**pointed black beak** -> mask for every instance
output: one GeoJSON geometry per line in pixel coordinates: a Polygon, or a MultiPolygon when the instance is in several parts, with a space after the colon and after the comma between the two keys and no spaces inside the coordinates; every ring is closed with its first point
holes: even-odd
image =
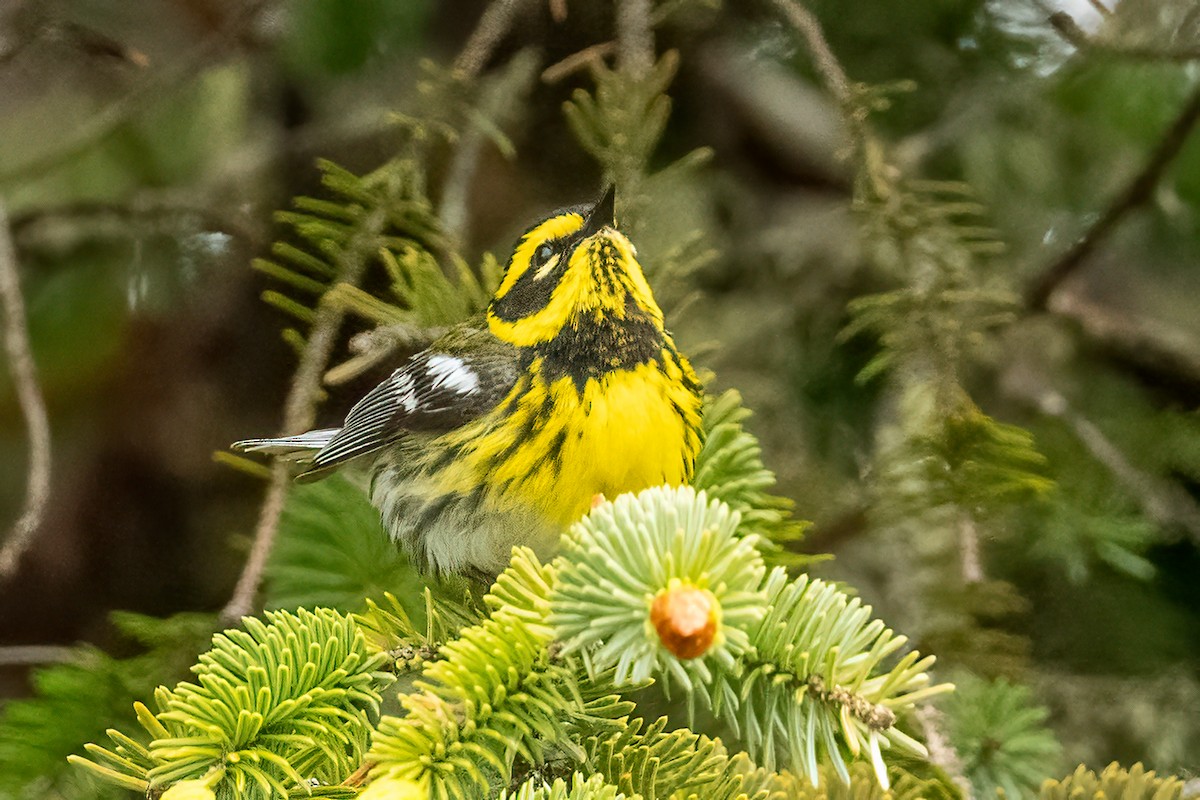
{"type": "Polygon", "coordinates": [[[596,203],[584,224],[580,234],[580,238],[586,238],[597,233],[606,226],[615,226],[615,186],[609,186],[602,198],[596,203]]]}

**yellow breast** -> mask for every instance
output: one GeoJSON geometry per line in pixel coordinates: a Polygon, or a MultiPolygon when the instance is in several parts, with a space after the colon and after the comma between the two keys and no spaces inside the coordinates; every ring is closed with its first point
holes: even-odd
{"type": "Polygon", "coordinates": [[[500,511],[522,506],[537,508],[549,523],[563,529],[586,513],[597,493],[612,498],[620,494],[662,484],[680,485],[690,479],[700,441],[700,397],[689,367],[675,353],[664,350],[662,359],[588,379],[581,391],[571,377],[543,380],[541,366],[537,360],[493,413],[451,435],[460,454],[453,466],[444,472],[444,490],[460,491],[469,486],[488,486],[488,502],[500,511]]]}

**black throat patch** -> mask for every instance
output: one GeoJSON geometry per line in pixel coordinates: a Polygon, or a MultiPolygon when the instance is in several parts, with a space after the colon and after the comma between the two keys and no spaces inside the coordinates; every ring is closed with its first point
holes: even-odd
{"type": "Polygon", "coordinates": [[[573,319],[550,341],[523,349],[522,367],[526,369],[535,358],[541,358],[543,374],[549,383],[567,375],[572,379],[578,392],[582,394],[589,379],[599,378],[613,371],[632,369],[640,365],[661,360],[664,338],[649,315],[627,293],[624,320],[608,314],[600,322],[590,317],[573,319]]]}

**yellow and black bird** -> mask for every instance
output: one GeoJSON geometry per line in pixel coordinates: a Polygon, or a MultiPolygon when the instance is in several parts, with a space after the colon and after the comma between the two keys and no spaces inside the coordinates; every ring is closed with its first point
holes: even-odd
{"type": "Polygon", "coordinates": [[[242,441],[233,447],[299,460],[308,466],[301,479],[319,477],[348,462],[360,460],[370,471],[370,501],[379,509],[384,527],[419,567],[430,571],[494,576],[507,565],[513,545],[528,545],[545,555],[563,531],[586,512],[597,493],[610,497],[656,485],[688,482],[701,440],[701,389],[691,366],[676,348],[629,240],[614,227],[614,196],[611,188],[595,206],[563,209],[533,226],[520,238],[486,314],[453,328],[426,350],[415,355],[353,406],[341,428],[314,431],[291,437],[242,441]]]}

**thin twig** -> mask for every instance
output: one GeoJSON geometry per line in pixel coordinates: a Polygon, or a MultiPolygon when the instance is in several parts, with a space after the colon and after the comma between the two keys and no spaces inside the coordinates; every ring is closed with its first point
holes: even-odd
{"type": "Polygon", "coordinates": [[[1200,60],[1200,47],[1167,47],[1110,41],[1089,36],[1070,15],[1064,12],[1055,12],[1049,16],[1049,22],[1056,32],[1067,42],[1080,50],[1089,50],[1123,58],[1148,61],[1188,62],[1200,60]]]}
{"type": "Polygon", "coordinates": [[[548,67],[541,73],[541,79],[544,83],[553,84],[558,82],[580,70],[595,64],[616,51],[617,44],[614,40],[592,45],[571,55],[548,67]]]}
{"type": "Polygon", "coordinates": [[[349,350],[353,355],[345,361],[329,369],[323,379],[325,385],[332,386],[340,385],[359,376],[399,350],[403,349],[412,352],[426,348],[450,329],[444,326],[425,327],[411,323],[400,323],[380,326],[357,334],[349,341],[349,350]]]}
{"type": "MultiPolygon", "coordinates": [[[[277,461],[271,466],[269,482],[256,527],[251,551],[230,600],[221,612],[221,624],[234,624],[252,611],[259,586],[269,557],[290,486],[290,475],[286,462],[277,461]]],[[[293,390],[298,385],[298,381],[293,381],[293,390]]]]}
{"type": "Polygon", "coordinates": [[[968,513],[964,511],[960,515],[958,528],[961,571],[964,583],[969,585],[981,583],[985,578],[982,564],[978,531],[974,518],[968,513]]]}
{"type": "Polygon", "coordinates": [[[451,242],[461,246],[468,234],[469,202],[474,175],[487,138],[478,126],[472,125],[461,137],[448,169],[438,214],[439,225],[451,242]]]}
{"type": "Polygon", "coordinates": [[[1033,399],[1041,413],[1063,419],[1093,457],[1110,471],[1118,483],[1126,487],[1152,521],[1163,526],[1178,525],[1186,530],[1194,542],[1200,543],[1200,505],[1183,489],[1175,484],[1164,481],[1132,464],[1116,444],[1111,441],[1095,424],[1071,407],[1065,397],[1051,389],[1045,389],[1033,399]]]}
{"type": "Polygon", "coordinates": [[[341,785],[354,787],[363,785],[376,763],[369,760],[364,760],[354,772],[343,781],[341,785]]]}
{"type": "Polygon", "coordinates": [[[48,417],[29,343],[25,309],[15,251],[4,203],[0,199],[0,301],[4,309],[4,334],[6,354],[18,401],[25,419],[29,442],[29,460],[26,493],[23,509],[0,552],[0,578],[7,578],[13,574],[44,518],[49,497],[51,476],[51,443],[48,417]]]}
{"type": "MultiPolygon", "coordinates": [[[[462,137],[448,169],[438,216],[440,225],[452,242],[461,243],[467,236],[468,211],[467,207],[475,171],[486,140],[483,130],[476,124],[469,127],[462,137]]],[[[496,0],[484,13],[455,64],[454,69],[463,77],[474,78],[484,66],[496,46],[511,26],[513,20],[524,0],[496,0]]]]}
{"type": "Polygon", "coordinates": [[[914,710],[914,716],[921,728],[929,754],[929,761],[940,768],[949,775],[952,781],[962,790],[965,800],[973,800],[973,790],[970,781],[966,779],[963,765],[959,755],[944,733],[945,721],[944,715],[936,706],[925,704],[914,710]]]}
{"type": "Polygon", "coordinates": [[[1166,170],[1178,155],[1200,118],[1200,86],[1196,86],[1178,115],[1168,128],[1142,168],[1114,199],[1091,227],[1064,253],[1041,272],[1026,293],[1027,305],[1034,310],[1044,310],[1052,293],[1085,262],[1087,258],[1113,231],[1124,217],[1147,202],[1166,170]]]}
{"type": "MultiPolygon", "coordinates": [[[[281,435],[295,434],[312,427],[323,374],[327,368],[345,313],[342,307],[323,298],[318,306],[313,324],[285,401],[281,435]]],[[[290,474],[284,461],[273,464],[265,498],[260,513],[250,554],[230,600],[222,611],[221,620],[228,625],[251,612],[274,541],[290,484],[290,474]]],[[[359,283],[369,261],[369,255],[388,220],[386,208],[379,208],[369,215],[338,259],[339,281],[352,285],[359,283]]]]}
{"type": "Polygon", "coordinates": [[[1132,367],[1141,374],[1152,376],[1163,386],[1171,389],[1185,398],[1200,396],[1200,342],[1186,331],[1173,328],[1153,319],[1134,317],[1109,307],[1087,300],[1074,291],[1064,290],[1056,293],[1047,308],[1051,313],[1076,324],[1080,333],[1088,342],[1114,359],[1132,367]]]}
{"type": "Polygon", "coordinates": [[[35,45],[45,41],[57,41],[75,49],[86,56],[101,59],[116,59],[140,68],[149,67],[149,58],[145,53],[81,23],[70,21],[43,20],[38,24],[24,27],[24,35],[12,42],[6,50],[0,50],[0,68],[4,67],[35,45]]]}
{"type": "Polygon", "coordinates": [[[74,660],[78,655],[78,651],[73,647],[54,645],[20,645],[0,647],[0,667],[23,666],[34,666],[52,663],[62,663],[74,660]]]}
{"type": "Polygon", "coordinates": [[[58,242],[54,235],[66,227],[79,238],[80,228],[87,228],[81,236],[105,235],[110,230],[114,236],[128,238],[130,228],[149,227],[155,230],[170,229],[226,233],[252,245],[261,237],[253,225],[242,220],[240,214],[193,200],[195,189],[190,189],[186,198],[182,192],[160,193],[144,192],[127,201],[81,201],[43,208],[36,208],[12,217],[11,224],[13,237],[21,250],[28,249],[30,239],[38,240],[38,232],[43,232],[42,238],[58,242]]]}
{"type": "Polygon", "coordinates": [[[840,63],[828,43],[819,20],[805,7],[795,0],[771,0],[774,4],[787,18],[805,39],[810,55],[828,90],[842,105],[848,105],[851,100],[851,83],[840,63]]]}
{"type": "Polygon", "coordinates": [[[650,0],[617,0],[616,21],[618,54],[621,67],[635,74],[644,74],[650,70],[655,60],[655,46],[651,4],[650,0]]]}
{"type": "Polygon", "coordinates": [[[471,78],[479,74],[493,53],[496,47],[510,29],[513,19],[525,0],[495,0],[486,9],[463,49],[453,64],[453,70],[464,77],[471,78]]]}
{"type": "Polygon", "coordinates": [[[531,85],[535,75],[536,64],[530,62],[537,56],[527,52],[516,55],[497,76],[481,85],[475,101],[475,113],[460,138],[447,172],[438,213],[439,224],[451,243],[458,246],[466,241],[469,233],[469,204],[478,164],[489,142],[499,145],[493,132],[504,128],[514,107],[519,105],[515,97],[531,85]]]}

